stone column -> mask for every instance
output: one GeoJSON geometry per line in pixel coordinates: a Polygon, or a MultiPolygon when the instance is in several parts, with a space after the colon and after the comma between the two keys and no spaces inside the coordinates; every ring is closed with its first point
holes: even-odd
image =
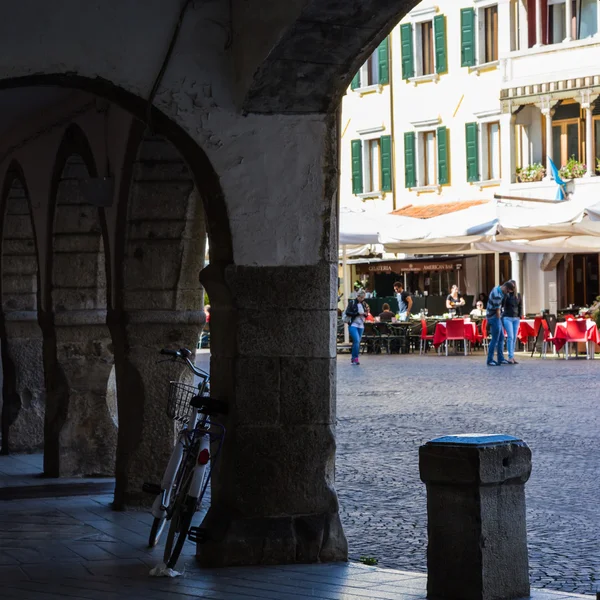
{"type": "Polygon", "coordinates": [[[509,113],[501,115],[500,131],[501,139],[501,177],[503,182],[512,183],[515,181],[515,174],[516,170],[515,161],[515,129],[516,115],[509,113]]]}
{"type": "Polygon", "coordinates": [[[56,385],[49,392],[50,401],[48,407],[47,432],[50,438],[47,442],[48,452],[58,452],[59,476],[114,476],[118,422],[114,390],[109,390],[109,381],[114,362],[111,337],[106,322],[106,310],[82,310],[59,313],[54,316],[54,326],[56,354],[54,365],[54,378],[56,385]]]}
{"type": "Polygon", "coordinates": [[[595,151],[594,146],[592,104],[588,95],[582,102],[581,105],[585,112],[585,139],[586,157],[585,157],[587,169],[584,177],[591,177],[595,176],[595,151]]]}
{"type": "Polygon", "coordinates": [[[230,413],[226,420],[227,438],[213,481],[212,505],[204,523],[212,536],[209,542],[197,546],[197,558],[203,566],[215,566],[347,560],[347,544],[340,521],[338,501],[334,486],[335,453],[336,313],[337,267],[334,261],[313,266],[250,267],[230,266],[220,271],[213,263],[204,271],[202,280],[211,298],[226,288],[232,297],[228,308],[222,291],[215,311],[211,310],[212,392],[231,399],[230,413]],[[260,295],[255,290],[270,290],[260,295]]]}
{"type": "Polygon", "coordinates": [[[522,254],[515,252],[510,252],[511,264],[511,277],[516,283],[517,287],[517,291],[522,294],[523,293],[522,284],[522,264],[521,260],[522,254]]]}
{"type": "Polygon", "coordinates": [[[166,414],[170,380],[193,384],[193,375],[182,363],[164,362],[159,350],[165,347],[195,350],[204,321],[204,311],[163,311],[139,310],[126,313],[109,312],[109,324],[114,345],[119,425],[114,508],[121,509],[128,505],[137,505],[150,503],[154,499],[147,494],[143,494],[141,489],[144,482],[159,483],[173,448],[175,429],[174,423],[166,414]]]}
{"type": "Polygon", "coordinates": [[[535,16],[536,20],[536,42],[534,47],[539,47],[542,45],[543,35],[543,30],[542,23],[543,25],[542,10],[542,0],[536,0],[536,12],[535,16]]]}
{"type": "MultiPolygon", "coordinates": [[[[546,174],[544,180],[548,181],[552,179],[551,172],[551,161],[553,158],[553,146],[552,123],[552,118],[555,111],[550,106],[548,102],[542,107],[541,111],[545,118],[545,127],[546,149],[546,174]]],[[[559,168],[560,168],[560,165],[555,165],[559,168]]]]}
{"type": "Polygon", "coordinates": [[[422,446],[419,451],[421,480],[427,485],[428,541],[427,557],[428,571],[427,597],[431,598],[453,600],[506,600],[529,596],[530,590],[529,580],[524,485],[531,473],[531,451],[525,443],[517,438],[504,435],[469,434],[437,438],[422,446]]]}
{"type": "Polygon", "coordinates": [[[572,11],[572,0],[566,0],[565,5],[565,14],[566,30],[565,35],[564,42],[568,42],[572,40],[572,22],[573,18],[572,11]]]}
{"type": "Polygon", "coordinates": [[[37,311],[17,311],[4,315],[4,338],[2,342],[3,393],[2,416],[2,454],[16,452],[32,452],[43,449],[44,435],[44,418],[46,399],[42,353],[42,333],[37,323],[37,311]]]}

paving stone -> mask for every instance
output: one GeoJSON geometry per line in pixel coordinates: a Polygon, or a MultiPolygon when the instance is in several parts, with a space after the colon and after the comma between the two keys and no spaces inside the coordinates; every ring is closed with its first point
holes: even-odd
{"type": "Polygon", "coordinates": [[[360,367],[351,366],[347,355],[338,356],[336,488],[339,496],[343,526],[348,540],[350,558],[356,560],[362,555],[376,556],[381,566],[425,572],[426,568],[426,492],[418,474],[418,446],[436,436],[467,432],[501,432],[523,438],[533,451],[533,473],[526,487],[531,586],[593,594],[596,579],[600,579],[600,505],[597,501],[600,415],[597,405],[599,361],[520,358],[517,366],[492,370],[486,367],[482,357],[441,356],[431,355],[362,355],[360,367]]]}

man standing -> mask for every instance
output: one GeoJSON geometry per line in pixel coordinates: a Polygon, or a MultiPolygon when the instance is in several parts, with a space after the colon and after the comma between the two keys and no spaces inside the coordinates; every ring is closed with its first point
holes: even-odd
{"type": "Polygon", "coordinates": [[[400,321],[407,321],[410,315],[413,303],[412,297],[408,292],[404,290],[404,285],[400,282],[395,282],[394,287],[395,295],[397,299],[399,308],[398,310],[400,317],[400,321]]]}
{"type": "Polygon", "coordinates": [[[497,286],[490,292],[487,305],[486,313],[491,335],[491,340],[488,347],[487,366],[497,366],[505,364],[512,364],[505,360],[503,353],[504,337],[502,318],[502,304],[506,294],[514,292],[515,288],[511,281],[507,281],[501,286],[497,286]],[[497,363],[494,359],[494,354],[497,350],[497,363]]]}

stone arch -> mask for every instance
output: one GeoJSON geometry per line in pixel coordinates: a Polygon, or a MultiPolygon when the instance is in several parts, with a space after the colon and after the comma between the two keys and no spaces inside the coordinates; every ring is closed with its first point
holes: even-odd
{"type": "MultiPolygon", "coordinates": [[[[264,35],[261,44],[255,45],[260,54],[256,58],[256,65],[244,101],[244,110],[253,113],[327,113],[335,110],[352,77],[381,41],[407,12],[417,5],[420,0],[353,0],[349,1],[331,0],[310,0],[306,2],[291,2],[287,5],[288,17],[283,25],[266,32],[264,23],[255,23],[254,19],[264,19],[264,13],[256,11],[252,3],[248,3],[243,26],[249,29],[259,26],[264,35]],[[299,81],[307,83],[299,86],[299,81]]],[[[276,11],[271,18],[282,20],[276,11]]]]}
{"type": "Polygon", "coordinates": [[[48,385],[48,406],[46,417],[45,473],[63,476],[86,475],[111,475],[114,470],[117,430],[108,405],[108,384],[113,362],[112,344],[106,321],[107,292],[104,229],[104,216],[101,209],[88,202],[81,184],[98,173],[90,147],[83,131],[72,123],[66,129],[57,152],[50,192],[50,209],[52,228],[52,254],[48,262],[49,276],[46,281],[49,289],[46,295],[44,337],[45,349],[44,356],[48,385]]]}
{"type": "Polygon", "coordinates": [[[129,178],[121,191],[115,251],[120,270],[114,273],[114,302],[108,313],[115,350],[117,390],[118,397],[128,399],[118,404],[120,426],[116,473],[115,506],[143,501],[140,493],[142,481],[159,481],[172,447],[172,438],[156,434],[173,428],[165,412],[169,380],[192,380],[189,372],[181,370],[181,365],[165,364],[157,368],[155,364],[161,347],[186,347],[194,350],[204,321],[203,304],[203,289],[199,281],[199,274],[204,265],[206,234],[205,216],[192,172],[176,147],[164,136],[151,132],[140,123],[133,123],[129,150],[133,159],[129,178]]]}
{"type": "Polygon", "coordinates": [[[35,233],[32,218],[28,191],[22,166],[14,159],[7,168],[3,185],[0,206],[0,213],[2,220],[2,262],[0,284],[2,307],[0,314],[0,341],[2,356],[3,387],[2,392],[2,453],[30,451],[41,449],[43,445],[44,431],[45,390],[41,354],[42,345],[41,332],[37,324],[37,316],[39,273],[35,233]]]}
{"type": "MultiPolygon", "coordinates": [[[[14,78],[0,79],[0,90],[34,86],[55,86],[85,91],[112,102],[134,116],[139,120],[137,127],[143,130],[147,125],[152,131],[168,140],[178,151],[192,173],[206,217],[206,227],[211,249],[211,263],[230,264],[233,260],[233,247],[228,212],[218,175],[207,155],[195,139],[181,126],[154,105],[149,106],[146,100],[108,80],[81,76],[70,73],[53,73],[55,74],[31,75],[14,78]]],[[[136,145],[132,139],[131,147],[128,151],[129,156],[136,145]]],[[[126,172],[129,165],[124,164],[126,172]]]]}

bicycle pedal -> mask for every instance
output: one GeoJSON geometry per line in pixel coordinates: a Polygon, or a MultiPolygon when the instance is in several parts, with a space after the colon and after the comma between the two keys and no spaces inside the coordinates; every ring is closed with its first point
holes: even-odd
{"type": "Polygon", "coordinates": [[[143,492],[151,494],[156,495],[160,494],[162,491],[161,487],[159,484],[155,484],[146,482],[142,484],[142,490],[143,492]]]}
{"type": "Polygon", "coordinates": [[[191,527],[188,532],[188,540],[195,543],[206,543],[209,539],[208,530],[204,528],[198,527],[191,527]]]}

